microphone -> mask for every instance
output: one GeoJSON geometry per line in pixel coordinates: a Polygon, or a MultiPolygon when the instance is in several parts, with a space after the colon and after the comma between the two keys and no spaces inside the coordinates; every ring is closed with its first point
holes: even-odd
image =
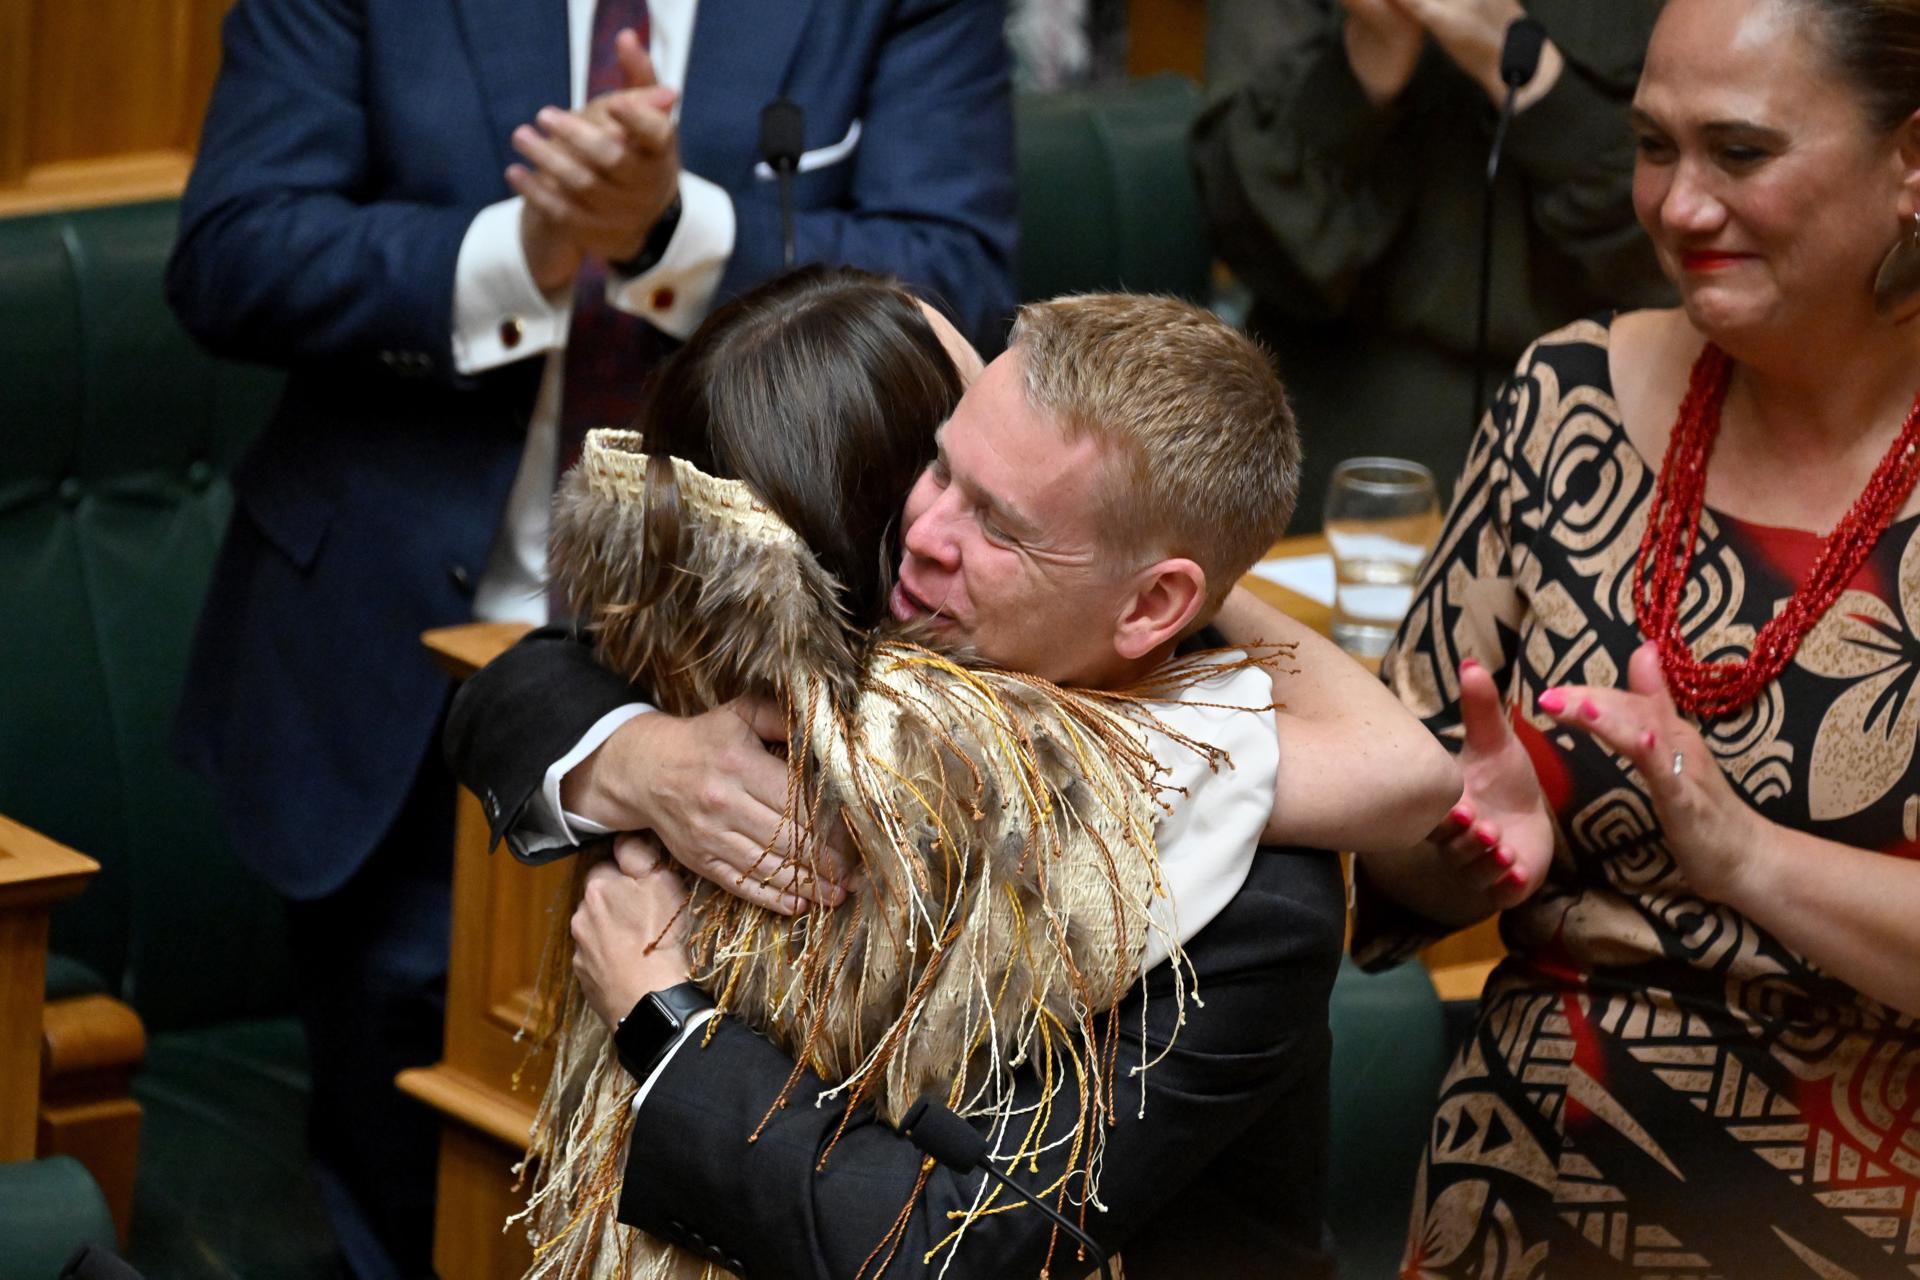
{"type": "Polygon", "coordinates": [[[782,225],[784,266],[790,270],[795,264],[794,212],[792,202],[792,180],[804,148],[804,109],[797,103],[785,97],[770,101],[761,112],[759,145],[762,157],[776,175],[782,225]]]}
{"type": "Polygon", "coordinates": [[[1500,78],[1507,90],[1498,119],[1488,161],[1482,225],[1480,275],[1474,363],[1474,400],[1469,432],[1477,429],[1485,403],[1485,374],[1490,316],[1490,285],[1494,212],[1494,189],[1506,134],[1514,116],[1517,92],[1535,77],[1547,38],[1544,27],[1532,17],[1524,15],[1510,22],[1504,34],[1499,67],[1500,78]]]}
{"type": "Polygon", "coordinates": [[[1112,1280],[1105,1253],[1093,1238],[1053,1208],[998,1171],[987,1159],[987,1139],[950,1109],[927,1095],[916,1101],[902,1120],[901,1131],[925,1154],[961,1174],[981,1170],[987,1177],[1031,1204],[1071,1236],[1097,1260],[1103,1280],[1112,1280]]]}

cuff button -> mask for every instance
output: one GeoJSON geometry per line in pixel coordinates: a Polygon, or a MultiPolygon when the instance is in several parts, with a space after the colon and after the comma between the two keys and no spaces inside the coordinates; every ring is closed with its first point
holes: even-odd
{"type": "Polygon", "coordinates": [[[662,286],[654,289],[651,294],[649,302],[652,310],[663,311],[670,309],[676,301],[675,291],[670,287],[662,286]]]}
{"type": "Polygon", "coordinates": [[[510,350],[516,348],[524,338],[524,326],[519,317],[509,317],[501,322],[499,329],[499,339],[504,348],[510,350]]]}

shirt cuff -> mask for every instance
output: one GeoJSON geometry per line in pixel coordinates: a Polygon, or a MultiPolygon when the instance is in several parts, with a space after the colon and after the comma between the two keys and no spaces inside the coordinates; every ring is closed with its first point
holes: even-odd
{"type": "Polygon", "coordinates": [[[610,829],[590,819],[568,813],[562,804],[561,787],[566,775],[595,751],[619,728],[636,717],[654,710],[650,705],[635,702],[617,707],[597,720],[564,756],[553,763],[545,773],[541,790],[529,799],[515,827],[528,853],[536,853],[562,845],[578,846],[582,839],[606,835],[610,829]]]}
{"type": "Polygon", "coordinates": [[[666,1049],[653,1069],[641,1084],[631,1103],[631,1110],[636,1115],[656,1082],[683,1046],[713,1018],[718,1015],[718,1010],[710,1008],[702,1010],[689,1019],[678,1036],[666,1049]]]}
{"type": "Polygon", "coordinates": [[[656,330],[684,341],[706,317],[730,259],[736,236],[736,216],[731,196],[719,185],[683,170],[679,179],[681,218],[659,262],[645,272],[629,278],[609,277],[607,297],[611,305],[647,320],[656,330]]]}
{"type": "Polygon", "coordinates": [[[484,207],[467,228],[456,262],[452,346],[456,370],[470,375],[562,346],[572,303],[565,290],[557,298],[541,293],[528,268],[519,235],[522,201],[516,197],[484,207]]]}

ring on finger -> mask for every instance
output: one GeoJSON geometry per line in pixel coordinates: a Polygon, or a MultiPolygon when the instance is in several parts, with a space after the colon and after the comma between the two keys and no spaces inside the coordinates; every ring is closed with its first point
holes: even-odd
{"type": "Polygon", "coordinates": [[[1685,757],[1683,751],[1676,749],[1672,754],[1670,768],[1671,774],[1676,777],[1681,776],[1684,770],[1685,757]]]}

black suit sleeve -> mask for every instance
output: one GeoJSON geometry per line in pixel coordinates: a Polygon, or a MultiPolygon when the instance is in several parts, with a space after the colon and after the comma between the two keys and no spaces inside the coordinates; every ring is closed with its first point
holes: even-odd
{"type": "MultiPolygon", "coordinates": [[[[1108,1250],[1125,1252],[1130,1280],[1160,1275],[1331,1276],[1322,1238],[1327,1137],[1328,1001],[1341,945],[1342,900],[1338,864],[1328,853],[1264,850],[1241,893],[1188,947],[1200,984],[1172,1052],[1145,1076],[1145,1102],[1126,1064],[1141,1061],[1143,1014],[1138,991],[1121,1006],[1117,1124],[1109,1130],[1099,1194],[1108,1211],[1087,1210],[1086,1229],[1108,1250]]],[[[842,1117],[837,1101],[813,1105],[822,1084],[811,1074],[753,1143],[748,1142],[791,1072],[792,1060],[730,1017],[705,1047],[692,1040],[667,1064],[638,1113],[620,1208],[622,1220],[737,1266],[746,1277],[853,1277],[909,1199],[922,1164],[918,1150],[862,1108],[816,1171],[842,1117]]],[[[1050,1225],[1023,1208],[982,1218],[969,1228],[947,1277],[1037,1276],[1049,1247],[1050,1225]]],[[[981,1177],[934,1169],[918,1199],[897,1254],[907,1265],[888,1274],[921,1274],[920,1259],[953,1229],[948,1213],[971,1205],[981,1177]]],[[[1150,980],[1143,1025],[1150,1054],[1165,1046],[1176,1016],[1170,968],[1162,964],[1150,980]]],[[[1011,1174],[1036,1191],[1057,1181],[1068,1158],[1064,1140],[1031,1173],[1024,1162],[1011,1174]]],[[[1077,1109],[1069,1093],[1054,1109],[1049,1140],[1069,1136],[1077,1109]]],[[[1030,1063],[1018,1082],[1024,1105],[1037,1098],[1043,1085],[1030,1063]]],[[[1054,1274],[1074,1274],[1071,1241],[1056,1246],[1054,1274]]]]}
{"type": "Polygon", "coordinates": [[[559,628],[534,630],[464,683],[452,700],[444,733],[445,756],[456,779],[481,799],[495,845],[504,839],[515,856],[529,863],[545,862],[574,850],[569,846],[530,852],[515,828],[531,797],[541,788],[547,769],[569,751],[602,716],[620,706],[647,699],[647,693],[599,664],[588,645],[559,628]]]}

